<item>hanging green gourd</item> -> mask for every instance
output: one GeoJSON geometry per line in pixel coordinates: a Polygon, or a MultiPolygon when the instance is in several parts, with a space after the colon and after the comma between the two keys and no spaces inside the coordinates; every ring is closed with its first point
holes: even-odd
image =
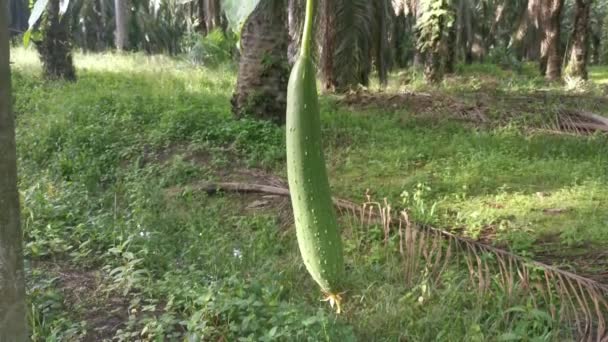
{"type": "Polygon", "coordinates": [[[305,265],[314,280],[318,283],[332,307],[336,304],[338,313],[340,313],[340,284],[343,272],[343,259],[341,239],[333,206],[321,142],[320,115],[316,85],[316,73],[311,54],[311,43],[313,31],[314,0],[307,0],[306,14],[301,51],[290,75],[287,97],[286,136],[288,177],[299,248],[305,265]]]}

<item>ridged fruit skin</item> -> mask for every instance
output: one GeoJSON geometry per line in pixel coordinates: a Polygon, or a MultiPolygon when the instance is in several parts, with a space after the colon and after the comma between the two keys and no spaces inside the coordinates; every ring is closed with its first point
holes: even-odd
{"type": "Polygon", "coordinates": [[[311,58],[303,55],[298,58],[292,70],[288,86],[287,101],[286,133],[287,165],[289,184],[299,247],[304,263],[308,271],[326,294],[338,294],[343,271],[343,259],[341,239],[331,196],[321,141],[320,114],[316,84],[316,72],[311,58]]]}

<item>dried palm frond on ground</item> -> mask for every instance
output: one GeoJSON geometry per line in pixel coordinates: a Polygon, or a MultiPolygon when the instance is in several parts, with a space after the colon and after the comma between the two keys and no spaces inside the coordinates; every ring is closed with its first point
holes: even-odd
{"type": "Polygon", "coordinates": [[[391,110],[408,110],[418,115],[434,117],[438,116],[472,123],[478,125],[490,125],[505,124],[512,120],[516,120],[525,114],[538,113],[539,118],[544,117],[539,113],[556,113],[552,121],[549,115],[545,123],[541,122],[538,128],[557,133],[587,134],[597,132],[608,132],[608,118],[587,110],[580,110],[581,102],[586,101],[590,103],[595,102],[605,104],[607,99],[573,95],[553,96],[543,93],[524,95],[501,94],[499,95],[480,92],[472,94],[459,94],[458,98],[445,94],[431,94],[420,92],[404,92],[400,93],[374,92],[364,89],[357,89],[347,93],[338,99],[338,103],[357,108],[381,108],[391,110]],[[498,118],[492,119],[496,116],[498,112],[498,118]]]}
{"type": "Polygon", "coordinates": [[[548,128],[554,130],[579,134],[589,134],[598,131],[608,133],[608,118],[606,118],[596,114],[579,110],[564,110],[559,111],[556,115],[555,120],[548,128]]]}
{"type": "MultiPolygon", "coordinates": [[[[553,320],[573,325],[576,340],[604,342],[608,340],[608,333],[606,321],[608,314],[608,285],[574,273],[560,269],[545,263],[524,258],[513,253],[481,242],[468,239],[428,225],[419,225],[411,222],[407,210],[399,211],[395,210],[386,202],[373,202],[369,196],[367,202],[361,205],[342,199],[334,199],[334,204],[341,214],[353,217],[365,226],[380,225],[384,233],[384,242],[387,247],[390,237],[398,233],[399,243],[398,253],[402,256],[404,281],[411,285],[423,280],[435,285],[439,283],[444,272],[450,265],[464,264],[468,270],[470,283],[480,298],[495,295],[499,292],[507,296],[512,303],[527,299],[535,307],[547,307],[553,320]]],[[[195,188],[212,195],[218,192],[263,193],[284,196],[289,196],[289,189],[282,187],[255,184],[233,183],[204,183],[195,188]]]]}

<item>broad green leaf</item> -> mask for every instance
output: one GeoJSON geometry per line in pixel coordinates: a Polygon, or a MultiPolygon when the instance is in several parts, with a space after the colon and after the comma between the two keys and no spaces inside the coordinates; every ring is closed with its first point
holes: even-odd
{"type": "Polygon", "coordinates": [[[256,7],[260,0],[222,0],[222,8],[224,11],[228,20],[230,28],[235,32],[239,32],[244,22],[247,18],[253,11],[256,7]]]}
{"type": "Polygon", "coordinates": [[[37,0],[34,5],[30,16],[28,22],[29,26],[29,30],[33,29],[32,28],[38,21],[42,15],[47,6],[49,0],[37,0]]]}

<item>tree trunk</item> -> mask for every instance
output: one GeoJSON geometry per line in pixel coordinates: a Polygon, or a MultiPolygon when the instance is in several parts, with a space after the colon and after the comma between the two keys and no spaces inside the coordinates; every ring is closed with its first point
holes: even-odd
{"type": "Polygon", "coordinates": [[[197,31],[201,34],[205,36],[206,36],[208,32],[206,24],[206,16],[205,12],[206,2],[205,0],[197,0],[197,10],[198,22],[197,31]]]}
{"type": "MultiPolygon", "coordinates": [[[[414,53],[413,64],[414,69],[420,69],[420,67],[426,64],[425,57],[425,53],[418,47],[418,43],[420,38],[420,33],[417,28],[414,33],[415,51],[414,53]]],[[[418,25],[423,14],[425,5],[425,2],[421,0],[417,0],[413,9],[415,11],[413,15],[415,19],[415,25],[418,25]]]]}
{"type": "Polygon", "coordinates": [[[270,120],[280,124],[285,122],[286,94],[289,71],[287,55],[289,37],[286,20],[286,5],[284,1],[274,0],[262,0],[246,21],[242,32],[241,45],[242,55],[240,61],[236,88],[232,100],[233,111],[238,118],[249,115],[262,119],[270,120]]]}
{"type": "Polygon", "coordinates": [[[547,80],[551,81],[558,80],[561,76],[561,67],[562,61],[560,51],[560,42],[561,16],[564,0],[546,0],[541,2],[541,14],[543,37],[541,44],[541,74],[544,74],[547,80]]]}
{"type": "Polygon", "coordinates": [[[9,35],[6,23],[8,16],[6,2],[0,5],[0,17],[3,23],[0,27],[0,341],[9,341],[24,342],[28,340],[25,297],[24,272],[22,245],[22,234],[20,226],[19,198],[17,189],[16,156],[14,117],[11,108],[11,80],[9,58],[9,35]]]}
{"type": "Polygon", "coordinates": [[[334,72],[334,58],[336,42],[336,14],[335,1],[329,0],[325,0],[321,2],[322,10],[319,11],[322,30],[322,34],[319,37],[321,41],[320,62],[320,67],[323,86],[321,87],[326,91],[334,91],[337,86],[336,76],[334,72]]]}
{"type": "Polygon", "coordinates": [[[209,33],[221,26],[221,5],[219,0],[205,0],[206,4],[205,9],[206,18],[205,16],[206,28],[207,32],[209,33]]]}
{"type": "Polygon", "coordinates": [[[298,56],[299,51],[300,47],[300,42],[303,24],[302,20],[304,11],[304,5],[305,3],[301,0],[288,0],[288,16],[289,38],[288,55],[289,65],[291,66],[295,63],[298,56]]]}
{"type": "Polygon", "coordinates": [[[115,11],[116,25],[115,38],[116,50],[123,51],[129,47],[128,25],[129,17],[129,11],[128,0],[115,0],[115,11]]]}
{"type": "MultiPolygon", "coordinates": [[[[512,49],[516,52],[519,59],[523,59],[524,57],[528,57],[530,50],[530,46],[529,42],[534,40],[532,37],[536,36],[540,28],[540,0],[528,0],[527,6],[521,15],[515,30],[511,36],[510,45],[512,49]]],[[[536,44],[532,48],[537,49],[536,44]]]]}
{"type": "Polygon", "coordinates": [[[388,10],[391,5],[387,0],[377,0],[373,2],[374,19],[372,20],[374,29],[372,33],[374,57],[375,66],[381,86],[384,87],[388,84],[388,73],[391,68],[391,51],[389,38],[391,29],[390,28],[390,23],[394,21],[394,13],[391,17],[392,9],[388,10]]]}
{"type": "MultiPolygon", "coordinates": [[[[456,56],[458,30],[457,26],[454,21],[449,29],[446,45],[446,51],[445,72],[448,74],[452,74],[455,70],[455,66],[457,55],[456,56]]],[[[455,17],[456,13],[456,8],[451,8],[452,13],[455,17]]]]}
{"type": "Polygon", "coordinates": [[[395,60],[397,68],[403,68],[407,67],[408,61],[408,54],[407,47],[405,44],[406,34],[408,34],[407,23],[407,19],[404,12],[400,11],[396,17],[393,28],[393,48],[395,52],[395,60]]]}
{"type": "Polygon", "coordinates": [[[592,47],[591,54],[591,58],[592,58],[591,62],[593,65],[597,65],[601,63],[601,57],[600,59],[601,51],[601,37],[599,33],[592,33],[591,36],[592,47]]]}
{"type": "Polygon", "coordinates": [[[474,33],[472,20],[472,10],[467,0],[463,0],[461,4],[462,13],[463,21],[463,27],[464,33],[463,35],[465,44],[464,45],[465,62],[468,66],[473,63],[473,39],[474,33]]]}
{"type": "MultiPolygon", "coordinates": [[[[436,32],[434,29],[432,33],[425,33],[426,37],[423,38],[429,40],[428,44],[425,49],[424,63],[424,77],[426,82],[432,84],[440,83],[443,79],[444,73],[444,69],[443,58],[446,54],[446,49],[444,48],[443,39],[445,27],[446,26],[445,15],[441,15],[434,19],[428,19],[431,20],[436,20],[436,32]]],[[[450,10],[444,6],[448,4],[443,3],[443,9],[450,10]]]]}
{"type": "Polygon", "coordinates": [[[58,79],[62,79],[70,81],[75,81],[76,77],[71,48],[69,27],[68,14],[64,14],[63,19],[59,14],[59,0],[49,0],[46,13],[41,25],[41,30],[43,34],[42,40],[36,44],[43,64],[43,73],[45,78],[53,80],[58,79]]]}
{"type": "Polygon", "coordinates": [[[568,74],[573,77],[578,77],[586,80],[588,77],[587,67],[589,52],[589,33],[590,29],[589,24],[590,11],[592,0],[576,0],[576,5],[574,27],[571,40],[572,40],[572,46],[570,60],[567,69],[568,74]]]}
{"type": "Polygon", "coordinates": [[[485,45],[486,51],[490,51],[496,44],[498,32],[498,28],[504,18],[508,8],[509,1],[504,1],[501,3],[497,4],[495,10],[494,15],[494,19],[488,33],[486,37],[485,45]]]}

